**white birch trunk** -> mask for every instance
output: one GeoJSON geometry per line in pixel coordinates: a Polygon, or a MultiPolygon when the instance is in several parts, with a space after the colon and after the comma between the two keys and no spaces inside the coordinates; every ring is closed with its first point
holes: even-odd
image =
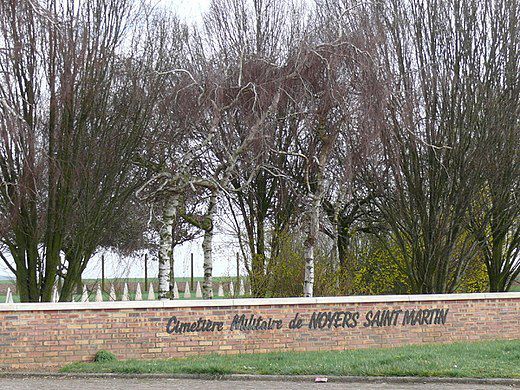
{"type": "Polygon", "coordinates": [[[170,265],[169,276],[169,299],[173,299],[175,298],[174,289],[175,278],[174,277],[174,261],[175,263],[174,254],[174,247],[172,247],[172,256],[171,254],[169,265],[170,265]]]}
{"type": "Polygon", "coordinates": [[[168,299],[169,291],[169,279],[170,263],[172,256],[172,230],[174,221],[178,207],[178,195],[174,195],[168,196],[164,201],[162,215],[162,225],[160,231],[159,265],[158,277],[159,281],[158,299],[163,300],[168,299]]]}
{"type": "Polygon", "coordinates": [[[321,201],[321,197],[316,194],[311,194],[310,196],[308,208],[308,235],[305,244],[305,264],[304,287],[304,297],[313,297],[314,281],[314,272],[315,250],[319,228],[319,214],[321,201]]]}
{"type": "Polygon", "coordinates": [[[203,298],[205,299],[209,299],[213,298],[213,294],[212,271],[213,267],[212,248],[213,234],[214,236],[213,227],[213,223],[217,200],[217,191],[213,190],[209,202],[208,209],[205,218],[205,222],[209,224],[208,229],[205,230],[204,237],[202,245],[204,257],[204,262],[203,266],[204,270],[204,279],[202,288],[203,298]]]}

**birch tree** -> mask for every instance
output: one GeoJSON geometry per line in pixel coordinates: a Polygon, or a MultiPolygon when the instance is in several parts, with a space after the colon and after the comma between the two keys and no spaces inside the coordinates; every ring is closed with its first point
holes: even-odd
{"type": "Polygon", "coordinates": [[[301,45],[293,62],[295,78],[288,88],[296,101],[302,102],[298,112],[303,118],[301,126],[295,129],[297,133],[295,147],[288,152],[304,161],[303,181],[305,198],[305,223],[306,227],[305,256],[304,296],[313,296],[315,252],[320,230],[321,213],[326,186],[328,181],[327,172],[334,148],[342,131],[348,131],[352,128],[355,109],[361,100],[370,98],[372,92],[363,90],[362,84],[373,78],[374,68],[371,53],[374,49],[371,41],[366,38],[361,25],[356,17],[339,25],[336,19],[326,17],[317,19],[313,34],[301,45]]]}
{"type": "Polygon", "coordinates": [[[297,41],[302,38],[306,17],[303,5],[293,1],[281,2],[270,0],[223,0],[212,2],[209,12],[205,17],[205,34],[208,46],[214,50],[224,71],[229,74],[230,85],[243,92],[235,106],[227,111],[224,124],[221,128],[223,141],[216,144],[216,158],[228,167],[228,162],[234,159],[229,151],[241,149],[240,157],[233,164],[227,190],[223,192],[231,206],[235,228],[239,231],[245,231],[244,238],[248,245],[242,245],[242,233],[237,235],[251,282],[253,295],[264,296],[266,289],[265,276],[268,268],[269,214],[278,183],[282,176],[279,166],[285,157],[274,151],[288,142],[279,130],[287,126],[289,115],[283,107],[287,105],[287,95],[283,89],[286,75],[284,68],[289,54],[297,41]],[[271,113],[262,119],[263,113],[272,105],[271,113]],[[246,142],[248,135],[253,138],[246,142]]]}
{"type": "Polygon", "coordinates": [[[236,169],[240,161],[262,135],[263,124],[276,109],[280,97],[278,68],[254,58],[249,58],[245,52],[233,59],[229,58],[230,48],[246,36],[233,34],[236,32],[228,27],[236,22],[235,15],[221,13],[228,5],[238,11],[244,4],[238,1],[230,2],[215,1],[211,4],[210,11],[205,17],[205,31],[194,38],[191,55],[194,69],[202,70],[199,85],[214,85],[208,91],[208,104],[196,106],[200,114],[197,121],[191,117],[191,134],[197,141],[196,163],[192,163],[190,171],[184,180],[193,188],[198,189],[206,199],[206,211],[202,213],[186,213],[181,206],[182,217],[203,231],[204,274],[203,293],[205,298],[212,298],[213,239],[216,213],[221,193],[231,191],[230,183],[237,174],[236,169]],[[249,126],[247,130],[239,133],[233,131],[232,122],[239,117],[249,126]],[[238,71],[231,71],[229,66],[236,66],[238,71]],[[210,64],[217,65],[210,69],[210,64]],[[215,38],[214,33],[220,38],[215,38]]]}

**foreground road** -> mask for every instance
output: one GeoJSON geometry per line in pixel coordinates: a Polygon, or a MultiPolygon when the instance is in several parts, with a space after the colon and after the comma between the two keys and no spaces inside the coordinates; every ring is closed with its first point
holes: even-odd
{"type": "Polygon", "coordinates": [[[194,390],[265,389],[302,390],[335,390],[340,389],[359,390],[363,389],[394,390],[400,389],[409,390],[420,388],[422,390],[487,390],[496,389],[503,390],[512,388],[507,386],[466,384],[444,384],[440,383],[410,384],[358,383],[320,383],[296,382],[248,381],[227,381],[184,379],[141,379],[97,378],[0,378],[0,389],[19,390],[31,390],[40,389],[63,390],[79,389],[84,390],[128,390],[132,389],[155,390],[166,390],[171,389],[194,390]]]}

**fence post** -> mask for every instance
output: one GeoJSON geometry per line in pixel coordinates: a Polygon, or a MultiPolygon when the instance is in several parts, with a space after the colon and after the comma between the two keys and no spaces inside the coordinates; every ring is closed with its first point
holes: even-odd
{"type": "Polygon", "coordinates": [[[169,262],[170,269],[169,282],[169,299],[173,299],[174,297],[174,284],[175,280],[174,269],[174,259],[173,244],[172,247],[172,255],[169,262]]]}
{"type": "Polygon", "coordinates": [[[236,256],[236,266],[237,284],[237,289],[240,284],[240,266],[239,262],[240,262],[239,254],[237,251],[236,256]]]}
{"type": "Polygon", "coordinates": [[[193,291],[194,289],[194,260],[193,253],[191,253],[191,278],[190,287],[190,291],[193,291]]]}
{"type": "Polygon", "coordinates": [[[103,254],[101,260],[102,274],[102,278],[101,289],[103,293],[105,290],[105,261],[104,254],[103,254]]]}
{"type": "Polygon", "coordinates": [[[148,291],[148,258],[146,253],[144,256],[144,290],[147,291],[148,291]]]}

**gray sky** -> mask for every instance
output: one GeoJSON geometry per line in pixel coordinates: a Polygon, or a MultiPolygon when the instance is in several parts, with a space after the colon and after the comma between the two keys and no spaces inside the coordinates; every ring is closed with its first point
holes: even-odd
{"type": "Polygon", "coordinates": [[[156,4],[163,7],[172,9],[174,11],[183,19],[189,22],[192,21],[200,21],[201,16],[204,11],[209,7],[210,0],[152,0],[152,4],[156,4]]]}

